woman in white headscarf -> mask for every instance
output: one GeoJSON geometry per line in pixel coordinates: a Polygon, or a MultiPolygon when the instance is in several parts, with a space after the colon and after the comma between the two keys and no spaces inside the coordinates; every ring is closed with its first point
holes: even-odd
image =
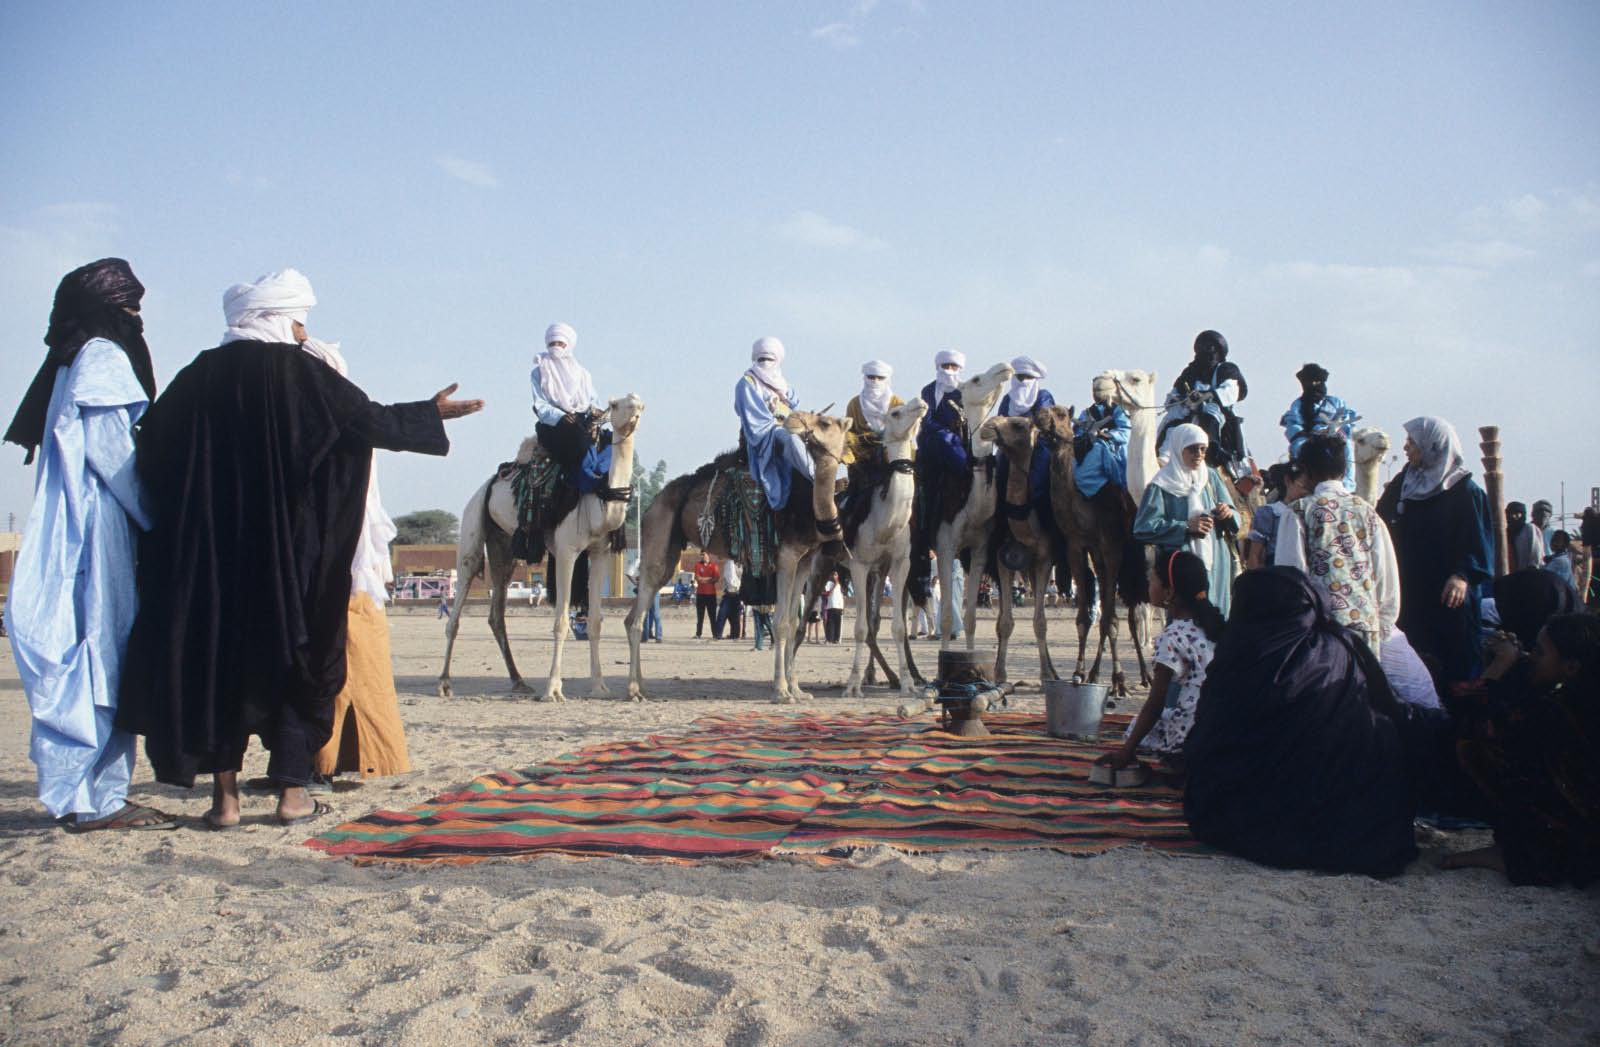
{"type": "Polygon", "coordinates": [[[1210,439],[1202,428],[1189,422],[1169,428],[1160,458],[1163,465],[1146,488],[1134,522],[1132,537],[1166,552],[1185,549],[1198,555],[1206,566],[1210,584],[1209,601],[1226,615],[1230,606],[1232,583],[1239,570],[1233,543],[1239,524],[1226,485],[1214,469],[1205,464],[1210,439]]]}
{"type": "MultiPolygon", "coordinates": [[[[384,610],[393,578],[389,547],[398,531],[382,504],[374,454],[366,492],[364,518],[351,569],[351,589],[346,650],[347,673],[345,686],[335,699],[332,736],[313,759],[313,789],[338,773],[357,772],[364,778],[402,774],[411,770],[393,675],[389,631],[384,610]]],[[[252,284],[236,284],[224,293],[225,330],[223,345],[239,340],[294,343],[348,379],[350,370],[338,344],[311,338],[305,326],[309,311],[318,301],[307,278],[295,269],[264,275],[252,284]]]]}
{"type": "Polygon", "coordinates": [[[852,424],[847,440],[846,465],[867,456],[873,445],[881,445],[881,436],[890,410],[903,404],[903,400],[892,391],[890,384],[893,368],[883,360],[870,360],[862,365],[863,384],[861,392],[850,400],[847,406],[846,415],[852,424]]]}
{"type": "Polygon", "coordinates": [[[799,406],[798,397],[780,369],[786,350],[779,339],[766,335],[752,344],[751,363],[737,383],[734,395],[734,408],[741,424],[751,476],[762,485],[770,508],[776,510],[786,507],[790,491],[792,471],[798,470],[808,478],[814,475],[814,468],[800,438],[783,430],[782,419],[799,406]]]}
{"type": "Polygon", "coordinates": [[[1475,678],[1481,666],[1481,623],[1479,586],[1491,576],[1494,553],[1488,498],[1467,470],[1455,427],[1441,418],[1424,416],[1405,422],[1407,464],[1388,485],[1376,508],[1390,530],[1399,567],[1401,602],[1398,624],[1418,653],[1436,658],[1448,683],[1475,678]]]}
{"type": "Polygon", "coordinates": [[[591,375],[575,357],[576,332],[566,323],[554,323],[548,327],[545,336],[545,351],[537,356],[530,374],[536,435],[541,445],[562,465],[568,479],[586,492],[603,482],[609,469],[609,452],[596,452],[599,421],[607,409],[606,403],[597,397],[591,375]]]}

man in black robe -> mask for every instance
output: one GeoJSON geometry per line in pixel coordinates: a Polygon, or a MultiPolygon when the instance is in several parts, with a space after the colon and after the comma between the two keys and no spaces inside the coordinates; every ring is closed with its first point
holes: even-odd
{"type": "Polygon", "coordinates": [[[223,345],[202,353],[178,375],[144,415],[139,438],[139,470],[155,525],[141,540],[138,570],[139,612],[130,637],[116,724],[146,737],[146,751],[159,781],[189,787],[198,773],[216,775],[208,826],[227,829],[239,821],[237,775],[250,734],[259,735],[271,753],[267,773],[281,793],[276,817],[285,824],[326,812],[306,794],[314,756],[331,734],[333,701],[345,682],[345,637],[353,555],[359,538],[373,448],[444,455],[450,447],[442,421],[477,412],[483,401],[451,400],[454,384],[426,401],[383,406],[295,343],[306,337],[302,319],[315,299],[299,274],[276,274],[253,285],[236,285],[230,296],[250,290],[262,299],[246,330],[231,329],[223,345]]]}

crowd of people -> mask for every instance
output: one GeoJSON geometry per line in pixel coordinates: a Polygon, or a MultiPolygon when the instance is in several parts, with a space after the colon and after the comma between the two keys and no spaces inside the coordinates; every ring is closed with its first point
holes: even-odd
{"type": "MultiPolygon", "coordinates": [[[[1290,460],[1259,472],[1238,409],[1249,388],[1221,333],[1203,331],[1166,400],[1158,433],[1160,468],[1140,492],[1128,491],[1129,416],[1103,376],[1072,425],[1073,481],[1088,499],[1110,490],[1127,503],[1132,539],[1149,549],[1148,598],[1165,612],[1150,696],[1106,763],[1121,770],[1147,757],[1185,788],[1185,811],[1198,837],[1266,864],[1389,875],[1415,856],[1412,823],[1419,814],[1491,825],[1496,846],[1455,860],[1503,869],[1515,883],[1588,883],[1600,875],[1600,622],[1584,610],[1592,555],[1576,571],[1547,501],[1506,506],[1505,542],[1514,571],[1496,579],[1490,505],[1449,422],[1429,415],[1406,422],[1405,464],[1373,506],[1354,492],[1351,406],[1328,392],[1329,371],[1310,362],[1296,374],[1303,391],[1281,417],[1290,460]]],[[[34,718],[32,747],[43,805],[70,831],[174,828],[171,815],[127,799],[138,735],[159,781],[186,786],[211,775],[210,829],[238,825],[241,760],[252,737],[269,750],[267,781],[285,825],[327,813],[312,792],[333,773],[392,774],[408,766],[389,661],[384,605],[392,528],[371,466],[374,448],[446,454],[444,422],[482,409],[448,388],[415,403],[376,405],[351,383],[339,346],[310,337],[305,324],[316,298],[304,276],[290,269],[227,289],[222,344],[201,353],[158,394],[138,308],[144,291],[125,261],[108,258],[68,273],[57,290],[42,363],[5,437],[38,457],[36,496],[4,615],[34,718]]],[[[573,488],[594,491],[611,466],[604,402],[574,354],[576,331],[552,324],[531,373],[536,438],[573,488]]],[[[783,343],[761,337],[733,393],[744,463],[774,512],[813,476],[810,454],[783,420],[801,401],[782,371],[783,343]]],[[[960,399],[965,356],[950,348],[937,353],[915,450],[918,478],[971,469],[975,453],[960,399]]],[[[738,561],[701,555],[692,572],[698,637],[740,639],[748,601],[756,646],[772,634],[770,598],[738,561]]],[[[872,457],[897,397],[888,363],[871,359],[848,406],[851,461],[872,457]]],[[[1035,419],[1055,405],[1042,362],[1018,356],[998,413],[1035,419]]],[[[938,506],[923,497],[912,529],[912,598],[926,603],[938,506]]],[[[837,644],[848,580],[832,573],[816,593],[817,640],[837,644]]],[[[1050,449],[1041,441],[1028,461],[1028,507],[1049,525],[1050,449]]],[[[1593,552],[1600,524],[1591,510],[1576,543],[1593,552]]],[[[645,620],[645,639],[661,640],[658,596],[645,620]]]]}

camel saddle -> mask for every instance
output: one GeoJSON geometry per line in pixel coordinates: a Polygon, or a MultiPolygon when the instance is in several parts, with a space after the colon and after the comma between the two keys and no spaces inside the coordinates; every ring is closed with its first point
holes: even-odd
{"type": "Polygon", "coordinates": [[[699,515],[700,544],[703,549],[710,543],[712,534],[719,532],[726,536],[729,555],[741,563],[749,575],[762,576],[776,572],[778,543],[775,514],[768,505],[763,488],[751,475],[743,455],[733,457],[714,471],[707,492],[706,503],[699,515]]]}
{"type": "Polygon", "coordinates": [[[864,453],[848,466],[846,495],[838,501],[845,544],[853,547],[860,528],[870,514],[874,500],[885,497],[893,474],[897,472],[913,473],[914,465],[908,458],[889,463],[883,443],[877,440],[864,440],[861,445],[864,453]]]}
{"type": "Polygon", "coordinates": [[[497,470],[497,479],[511,485],[516,507],[517,527],[512,537],[512,556],[529,563],[542,563],[546,554],[545,532],[576,507],[580,495],[575,486],[564,482],[560,464],[537,447],[528,459],[502,463],[497,470]]]}

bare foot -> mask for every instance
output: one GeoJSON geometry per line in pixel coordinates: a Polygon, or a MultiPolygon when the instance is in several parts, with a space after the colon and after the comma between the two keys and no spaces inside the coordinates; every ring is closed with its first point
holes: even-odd
{"type": "Polygon", "coordinates": [[[213,805],[202,817],[207,826],[213,829],[223,829],[238,826],[241,817],[238,772],[220,772],[214,775],[213,784],[213,805]]]}
{"type": "Polygon", "coordinates": [[[306,789],[298,786],[287,786],[282,788],[276,814],[280,822],[288,822],[306,817],[314,812],[315,805],[306,789]]]}
{"type": "Polygon", "coordinates": [[[1450,870],[1466,868],[1481,868],[1490,869],[1504,874],[1506,869],[1502,852],[1495,844],[1486,847],[1453,853],[1445,856],[1439,864],[1442,869],[1450,870]]]}

